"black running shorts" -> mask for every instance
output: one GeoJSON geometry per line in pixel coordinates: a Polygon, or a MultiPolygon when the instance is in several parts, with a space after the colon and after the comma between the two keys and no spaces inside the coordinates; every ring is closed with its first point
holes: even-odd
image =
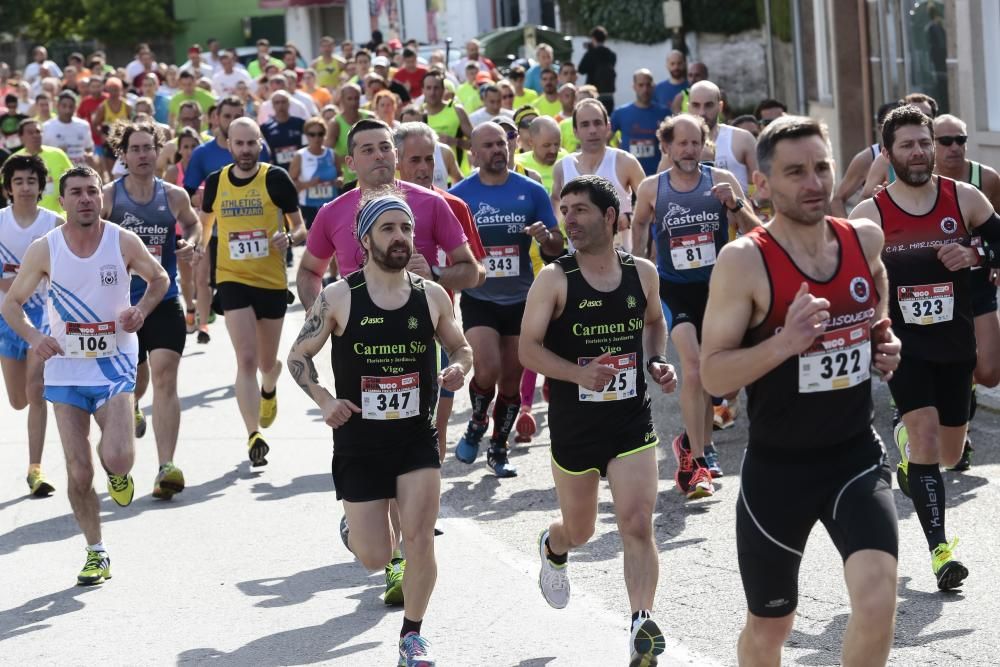
{"type": "Polygon", "coordinates": [[[664,281],[661,276],[659,287],[660,298],[665,308],[669,309],[667,316],[671,331],[680,324],[687,323],[693,324],[696,330],[698,340],[701,340],[702,324],[707,304],[709,286],[708,282],[679,283],[664,281]]]}
{"type": "Polygon", "coordinates": [[[604,436],[597,434],[592,440],[567,442],[559,438],[557,434],[551,432],[551,458],[556,467],[569,475],[582,475],[595,470],[602,477],[606,477],[609,463],[616,458],[622,458],[655,447],[658,443],[658,438],[652,421],[636,421],[617,425],[617,433],[604,436]]]}
{"type": "Polygon", "coordinates": [[[519,336],[525,306],[525,302],[507,305],[500,305],[489,301],[477,299],[463,293],[459,300],[462,318],[463,331],[467,331],[473,327],[484,326],[498,331],[501,336],[519,336]]]}
{"type": "Polygon", "coordinates": [[[139,344],[138,357],[138,364],[144,363],[150,351],[161,349],[168,349],[183,355],[187,335],[185,314],[178,296],[160,303],[145,319],[142,327],[138,330],[137,335],[139,344]]]}
{"type": "Polygon", "coordinates": [[[970,286],[972,290],[972,305],[974,317],[994,313],[998,310],[997,287],[989,279],[991,271],[988,267],[970,272],[970,286]]]}
{"type": "Polygon", "coordinates": [[[939,425],[949,427],[958,427],[968,424],[974,371],[976,364],[975,356],[966,362],[934,362],[907,356],[904,351],[900,364],[888,384],[900,415],[925,407],[937,408],[939,425]]]}
{"type": "Polygon", "coordinates": [[[436,432],[434,437],[419,445],[403,446],[371,455],[348,455],[335,453],[332,460],[332,472],[337,499],[352,502],[365,502],[392,498],[396,497],[396,481],[398,477],[409,472],[425,468],[441,468],[436,432]]]}
{"type": "Polygon", "coordinates": [[[284,317],[287,309],[287,289],[269,289],[256,287],[236,282],[227,281],[220,283],[217,287],[218,298],[223,312],[252,306],[257,320],[264,319],[280,319],[284,317]]]}
{"type": "Polygon", "coordinates": [[[797,606],[799,566],[808,537],[816,521],[822,522],[844,561],[855,552],[868,549],[883,551],[896,557],[898,549],[898,526],[891,485],[891,475],[884,449],[877,435],[872,431],[823,450],[750,448],[745,452],[742,466],[736,522],[738,560],[749,612],[760,617],[781,617],[793,613],[797,606]]]}

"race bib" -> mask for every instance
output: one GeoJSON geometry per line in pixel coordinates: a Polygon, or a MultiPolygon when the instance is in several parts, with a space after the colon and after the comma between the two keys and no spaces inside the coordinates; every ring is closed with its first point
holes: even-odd
{"type": "Polygon", "coordinates": [[[837,390],[853,387],[869,379],[871,362],[870,323],[865,323],[826,332],[818,337],[811,348],[799,355],[799,393],[810,393],[837,390]]]}
{"type": "Polygon", "coordinates": [[[483,261],[486,271],[486,278],[499,278],[516,276],[520,275],[520,251],[519,246],[514,245],[510,246],[491,246],[485,248],[487,255],[483,261]]]}
{"type": "Polygon", "coordinates": [[[655,156],[655,144],[651,141],[632,141],[629,145],[629,152],[638,159],[651,158],[655,156]]]}
{"type": "Polygon", "coordinates": [[[333,186],[330,184],[320,184],[307,189],[306,194],[308,199],[316,199],[329,200],[333,198],[333,186]]]}
{"type": "MultiPolygon", "coordinates": [[[[609,381],[608,385],[599,391],[595,391],[579,386],[579,401],[598,402],[615,401],[633,398],[637,395],[636,385],[637,369],[637,362],[635,353],[612,356],[608,359],[607,364],[613,367],[616,372],[615,376],[609,381]]],[[[592,361],[595,357],[582,357],[577,359],[580,366],[584,366],[592,361]]]]}
{"type": "Polygon", "coordinates": [[[713,234],[707,233],[701,233],[683,236],[671,236],[670,241],[670,253],[674,269],[681,270],[701,268],[714,265],[716,260],[716,251],[713,234]]]}
{"type": "Polygon", "coordinates": [[[20,264],[15,263],[3,262],[2,265],[2,278],[5,279],[11,278],[15,278],[19,270],[20,264]]]}
{"type": "Polygon", "coordinates": [[[285,147],[275,149],[275,161],[281,165],[287,165],[291,163],[297,151],[296,147],[285,147]]]}
{"type": "Polygon", "coordinates": [[[266,231],[262,229],[229,232],[229,253],[232,260],[260,259],[268,256],[270,249],[266,231]]]}
{"type": "Polygon", "coordinates": [[[420,412],[419,399],[419,373],[413,373],[404,375],[387,377],[365,376],[361,377],[362,403],[362,418],[374,420],[394,420],[418,416],[420,412]]]}
{"type": "Polygon", "coordinates": [[[109,322],[87,323],[65,322],[65,356],[71,358],[87,359],[108,357],[117,354],[116,322],[109,322]]]}
{"type": "Polygon", "coordinates": [[[927,325],[951,321],[953,317],[954,305],[954,289],[952,283],[942,283],[938,284],[911,286],[901,286],[897,288],[897,296],[902,315],[905,323],[919,325],[927,325]]]}
{"type": "Polygon", "coordinates": [[[158,264],[162,265],[163,261],[162,260],[163,249],[162,245],[150,245],[146,248],[157,262],[158,264]]]}

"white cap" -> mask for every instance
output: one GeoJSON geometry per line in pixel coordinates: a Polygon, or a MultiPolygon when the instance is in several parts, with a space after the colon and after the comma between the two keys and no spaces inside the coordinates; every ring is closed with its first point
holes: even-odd
{"type": "Polygon", "coordinates": [[[380,67],[378,66],[389,68],[390,64],[390,60],[385,56],[376,56],[372,61],[372,66],[375,67],[380,67]]]}

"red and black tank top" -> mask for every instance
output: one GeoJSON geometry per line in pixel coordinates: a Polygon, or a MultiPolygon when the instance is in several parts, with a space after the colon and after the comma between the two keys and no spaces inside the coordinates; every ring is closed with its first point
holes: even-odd
{"type": "Polygon", "coordinates": [[[938,248],[950,243],[970,244],[970,237],[958,204],[956,182],[949,178],[937,176],[937,197],[933,208],[926,214],[914,215],[901,208],[892,198],[888,189],[883,190],[874,197],[885,236],[882,258],[888,273],[892,325],[903,346],[903,355],[938,362],[954,362],[975,359],[976,347],[969,269],[950,272],[937,257],[938,248]]]}
{"type": "Polygon", "coordinates": [[[745,347],[755,345],[775,335],[783,327],[788,310],[802,282],[806,282],[812,295],[830,301],[830,318],[825,331],[808,350],[787,360],[747,387],[750,447],[776,449],[820,448],[833,446],[871,429],[872,407],[870,384],[871,349],[870,332],[878,301],[875,285],[855,228],[845,220],[827,218],[826,223],[836,235],[839,248],[837,269],[829,280],[822,281],[806,275],[767,229],[760,226],[748,234],[761,254],[770,284],[771,298],[769,309],[764,321],[748,331],[744,341],[745,347]]]}

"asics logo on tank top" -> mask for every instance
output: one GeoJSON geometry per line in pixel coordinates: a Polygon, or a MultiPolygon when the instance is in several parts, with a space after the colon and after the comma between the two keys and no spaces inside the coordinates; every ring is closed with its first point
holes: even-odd
{"type": "Polygon", "coordinates": [[[372,317],[366,316],[361,318],[360,325],[362,326],[382,324],[384,322],[384,318],[380,317],[372,317]]]}
{"type": "Polygon", "coordinates": [[[527,216],[522,214],[510,213],[505,214],[498,209],[482,201],[474,216],[478,225],[501,224],[523,224],[527,222],[527,216]]]}
{"type": "Polygon", "coordinates": [[[118,274],[117,267],[113,265],[105,265],[100,267],[100,274],[101,284],[108,287],[118,285],[118,274]]]}
{"type": "Polygon", "coordinates": [[[675,202],[671,202],[667,211],[662,220],[663,230],[670,227],[701,223],[717,223],[721,220],[719,213],[714,211],[700,211],[692,216],[690,209],[675,202]]]}

